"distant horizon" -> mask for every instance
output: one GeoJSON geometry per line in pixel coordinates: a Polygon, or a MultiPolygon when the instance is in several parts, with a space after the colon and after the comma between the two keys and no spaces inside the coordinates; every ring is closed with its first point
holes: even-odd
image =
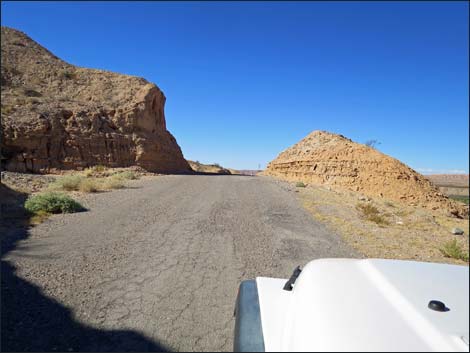
{"type": "Polygon", "coordinates": [[[469,174],[468,47],[468,2],[351,2],[347,3],[227,2],[116,2],[2,2],[1,24],[22,31],[61,59],[74,65],[142,77],[160,87],[167,98],[165,113],[168,129],[175,137],[186,159],[242,170],[261,170],[279,154],[315,130],[323,130],[343,135],[358,143],[373,139],[380,141],[379,151],[401,161],[421,174],[469,174]]]}

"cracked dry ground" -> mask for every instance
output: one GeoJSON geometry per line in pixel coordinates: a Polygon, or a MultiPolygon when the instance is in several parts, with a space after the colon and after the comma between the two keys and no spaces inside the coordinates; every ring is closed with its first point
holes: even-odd
{"type": "Polygon", "coordinates": [[[2,350],[119,351],[156,351],[160,350],[193,351],[232,351],[234,325],[233,310],[240,281],[258,276],[288,277],[296,265],[302,265],[314,258],[329,257],[353,257],[357,255],[334,234],[318,223],[300,206],[293,186],[264,177],[231,176],[180,176],[148,177],[135,182],[127,189],[86,196],[84,203],[90,211],[75,214],[54,216],[44,223],[25,231],[24,239],[3,257],[2,268],[2,350]]]}

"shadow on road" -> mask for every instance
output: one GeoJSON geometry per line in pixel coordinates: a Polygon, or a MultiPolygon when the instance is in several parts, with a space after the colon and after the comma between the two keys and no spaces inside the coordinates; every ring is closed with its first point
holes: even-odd
{"type": "Polygon", "coordinates": [[[23,206],[27,195],[8,188],[0,183],[0,220],[1,252],[1,351],[132,351],[169,351],[169,349],[137,332],[129,330],[102,330],[87,326],[75,320],[72,311],[55,300],[44,295],[39,287],[16,275],[16,268],[9,262],[4,259],[5,255],[15,249],[19,241],[27,238],[29,234],[28,215],[23,206]]]}

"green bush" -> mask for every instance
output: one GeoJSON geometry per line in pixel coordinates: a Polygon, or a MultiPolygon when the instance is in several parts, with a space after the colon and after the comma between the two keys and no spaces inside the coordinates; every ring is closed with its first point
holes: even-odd
{"type": "Polygon", "coordinates": [[[70,176],[65,176],[61,177],[52,183],[50,184],[50,188],[55,190],[59,189],[60,190],[73,191],[77,191],[80,189],[80,185],[83,179],[85,179],[81,176],[77,175],[68,175],[70,176]]]}
{"type": "Polygon", "coordinates": [[[83,206],[68,196],[60,193],[50,192],[34,195],[29,196],[24,205],[25,209],[31,213],[35,214],[48,213],[71,213],[80,211],[84,210],[83,206]]]}
{"type": "Polygon", "coordinates": [[[458,243],[456,239],[447,242],[439,249],[444,256],[447,257],[455,259],[464,260],[462,261],[468,262],[469,260],[469,253],[462,249],[462,248],[458,243]]]}
{"type": "Polygon", "coordinates": [[[302,182],[297,182],[296,185],[296,187],[306,187],[306,185],[302,182]]]}

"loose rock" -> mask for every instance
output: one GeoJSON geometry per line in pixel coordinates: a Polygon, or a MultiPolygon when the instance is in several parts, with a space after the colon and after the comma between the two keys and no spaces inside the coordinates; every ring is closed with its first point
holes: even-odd
{"type": "Polygon", "coordinates": [[[458,235],[463,235],[464,233],[464,231],[462,229],[458,228],[453,228],[451,232],[453,233],[451,234],[458,235]]]}

